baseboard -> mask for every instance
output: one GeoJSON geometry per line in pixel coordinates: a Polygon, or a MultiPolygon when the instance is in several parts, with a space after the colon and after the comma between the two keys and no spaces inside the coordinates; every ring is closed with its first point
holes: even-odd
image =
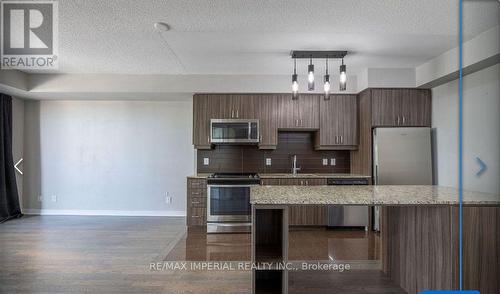
{"type": "Polygon", "coordinates": [[[61,215],[100,216],[170,216],[185,217],[187,212],[183,211],[134,211],[112,210],[64,210],[42,209],[23,209],[22,212],[23,214],[32,215],[61,215]]]}

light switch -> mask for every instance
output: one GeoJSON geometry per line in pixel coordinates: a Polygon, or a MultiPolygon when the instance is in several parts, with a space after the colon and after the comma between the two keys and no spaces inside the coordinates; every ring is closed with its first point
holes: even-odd
{"type": "Polygon", "coordinates": [[[271,166],[272,162],[271,158],[266,158],[266,166],[271,166]]]}
{"type": "Polygon", "coordinates": [[[209,158],[203,158],[203,164],[206,166],[210,165],[209,164],[209,158]]]}
{"type": "Polygon", "coordinates": [[[331,158],[330,163],[331,166],[335,166],[336,164],[336,159],[335,158],[331,158]]]}
{"type": "Polygon", "coordinates": [[[323,158],[322,160],[322,164],[325,166],[329,165],[328,164],[328,159],[327,158],[323,158]]]}

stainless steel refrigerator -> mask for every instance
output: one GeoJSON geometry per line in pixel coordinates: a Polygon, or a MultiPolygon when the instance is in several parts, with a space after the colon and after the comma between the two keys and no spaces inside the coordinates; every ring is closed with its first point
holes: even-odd
{"type": "MultiPolygon", "coordinates": [[[[373,129],[373,172],[375,185],[432,185],[433,178],[432,161],[431,128],[423,127],[416,127],[412,128],[377,128],[373,129]]],[[[379,231],[379,208],[375,206],[374,213],[374,229],[379,231]]]]}

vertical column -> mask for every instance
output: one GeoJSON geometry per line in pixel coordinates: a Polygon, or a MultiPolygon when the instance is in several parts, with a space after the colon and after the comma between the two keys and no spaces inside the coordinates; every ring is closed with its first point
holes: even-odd
{"type": "Polygon", "coordinates": [[[252,205],[252,262],[260,267],[252,270],[252,292],[257,294],[264,293],[288,293],[288,273],[285,266],[288,261],[288,207],[285,205],[252,205]]]}

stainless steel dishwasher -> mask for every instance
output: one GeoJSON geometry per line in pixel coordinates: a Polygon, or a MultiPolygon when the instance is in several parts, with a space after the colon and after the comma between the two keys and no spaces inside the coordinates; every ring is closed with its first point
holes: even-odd
{"type": "MultiPolygon", "coordinates": [[[[369,224],[369,207],[367,206],[334,205],[329,205],[327,210],[328,222],[327,224],[329,228],[340,227],[363,227],[367,232],[369,224]]],[[[368,179],[364,178],[328,178],[327,181],[327,185],[368,185],[368,179]]]]}

